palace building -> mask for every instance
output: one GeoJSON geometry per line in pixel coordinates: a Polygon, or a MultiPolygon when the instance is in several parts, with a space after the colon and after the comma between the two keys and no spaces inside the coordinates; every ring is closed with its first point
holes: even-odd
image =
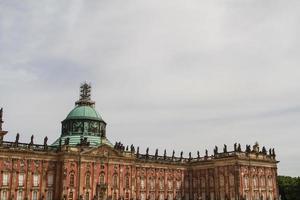
{"type": "Polygon", "coordinates": [[[85,83],[81,87],[79,100],[75,102],[75,107],[62,122],[61,134],[53,144],[48,144],[47,135],[43,144],[35,144],[33,135],[29,143],[21,142],[19,133],[14,141],[6,141],[4,136],[8,133],[2,129],[2,123],[3,109],[0,113],[0,200],[117,200],[171,200],[175,199],[190,200],[279,200],[277,181],[277,163],[274,149],[268,150],[264,147],[260,148],[257,142],[254,146],[247,145],[243,149],[240,144],[232,144],[232,151],[228,150],[226,145],[220,150],[216,146],[211,156],[206,149],[202,157],[198,151],[196,157],[192,157],[190,152],[188,157],[183,157],[183,153],[174,151],[169,154],[165,151],[159,155],[158,149],[151,155],[148,148],[145,153],[140,152],[138,147],[131,145],[127,146],[119,142],[112,143],[106,131],[106,123],[95,109],[95,102],[91,100],[91,86],[85,83]]]}

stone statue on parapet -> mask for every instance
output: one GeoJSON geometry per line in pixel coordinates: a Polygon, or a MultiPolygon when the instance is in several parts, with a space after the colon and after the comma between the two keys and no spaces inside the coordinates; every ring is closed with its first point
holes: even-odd
{"type": "Polygon", "coordinates": [[[63,146],[62,145],[62,139],[60,137],[59,142],[59,147],[63,146]]]}
{"type": "Polygon", "coordinates": [[[20,135],[21,134],[17,133],[15,141],[15,145],[18,146],[19,142],[20,135]]]}
{"type": "Polygon", "coordinates": [[[238,152],[241,152],[241,146],[239,142],[237,149],[238,152]]]}
{"type": "Polygon", "coordinates": [[[228,145],[224,144],[223,151],[225,153],[227,153],[227,146],[228,145]]]}
{"type": "Polygon", "coordinates": [[[267,153],[267,151],[264,145],[262,148],[262,152],[265,156],[267,153]]]}
{"type": "Polygon", "coordinates": [[[214,155],[217,155],[218,153],[218,148],[219,147],[215,146],[214,151],[214,155]]]}
{"type": "Polygon", "coordinates": [[[251,146],[250,145],[246,145],[246,153],[251,153],[251,146]]]}
{"type": "Polygon", "coordinates": [[[47,141],[48,143],[48,139],[47,135],[44,139],[44,149],[47,149],[48,146],[47,141]]]}
{"type": "Polygon", "coordinates": [[[29,145],[31,146],[35,143],[33,141],[34,139],[34,135],[32,135],[30,141],[29,145]]]}
{"type": "Polygon", "coordinates": [[[258,153],[259,153],[259,145],[257,141],[253,146],[253,152],[258,153]]]}
{"type": "Polygon", "coordinates": [[[137,157],[139,157],[139,147],[137,147],[137,157]]]}
{"type": "Polygon", "coordinates": [[[273,147],[272,152],[272,156],[275,158],[276,157],[275,150],[273,147]]]}
{"type": "Polygon", "coordinates": [[[65,138],[64,143],[64,145],[69,145],[70,138],[65,138]]]}
{"type": "Polygon", "coordinates": [[[135,152],[135,148],[133,144],[132,144],[130,148],[131,152],[134,153],[135,152]]]}

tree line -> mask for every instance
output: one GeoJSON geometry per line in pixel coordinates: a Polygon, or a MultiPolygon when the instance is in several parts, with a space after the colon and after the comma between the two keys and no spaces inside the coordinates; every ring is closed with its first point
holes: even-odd
{"type": "Polygon", "coordinates": [[[278,178],[279,192],[281,196],[281,200],[300,200],[300,177],[281,176],[278,176],[278,178]]]}

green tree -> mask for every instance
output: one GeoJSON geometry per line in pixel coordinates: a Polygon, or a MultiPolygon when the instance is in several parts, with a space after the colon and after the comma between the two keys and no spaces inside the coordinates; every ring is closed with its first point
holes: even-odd
{"type": "Polygon", "coordinates": [[[283,200],[300,200],[300,177],[279,176],[278,176],[279,194],[280,192],[281,198],[283,200]]]}

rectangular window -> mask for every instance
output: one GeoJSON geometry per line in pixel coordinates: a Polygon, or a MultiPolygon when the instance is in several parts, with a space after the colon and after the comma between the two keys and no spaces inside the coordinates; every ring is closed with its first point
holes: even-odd
{"type": "Polygon", "coordinates": [[[48,174],[47,182],[48,186],[51,186],[49,187],[53,186],[54,178],[53,174],[48,174]]]}
{"type": "Polygon", "coordinates": [[[17,200],[23,200],[22,193],[22,191],[18,191],[17,196],[17,200]]]}
{"type": "Polygon", "coordinates": [[[210,194],[210,200],[214,200],[214,193],[212,191],[210,194]]]}
{"type": "Polygon", "coordinates": [[[18,184],[19,186],[23,186],[24,182],[24,174],[19,174],[18,179],[18,184]]]}
{"type": "Polygon", "coordinates": [[[33,177],[33,186],[35,187],[39,186],[39,175],[35,174],[33,177]]]}
{"type": "Polygon", "coordinates": [[[140,188],[143,190],[144,188],[145,190],[145,183],[144,178],[141,178],[140,188]]]}
{"type": "Polygon", "coordinates": [[[70,187],[74,187],[75,178],[74,173],[71,173],[70,176],[70,187]]]}
{"type": "Polygon", "coordinates": [[[6,171],[4,174],[3,172],[3,178],[2,176],[3,180],[2,178],[2,184],[3,186],[7,186],[8,185],[9,175],[6,171]]]}
{"type": "Polygon", "coordinates": [[[38,200],[38,192],[37,191],[33,191],[32,196],[32,200],[38,200]]]}
{"type": "Polygon", "coordinates": [[[176,184],[176,189],[179,190],[180,190],[181,186],[181,182],[179,181],[177,181],[176,184]]]}
{"type": "Polygon", "coordinates": [[[1,200],[7,200],[7,192],[6,191],[2,191],[1,196],[1,200]]]}
{"type": "Polygon", "coordinates": [[[141,193],[141,200],[146,200],[146,195],[143,191],[143,193],[141,193]]]}
{"type": "Polygon", "coordinates": [[[159,195],[159,200],[164,200],[164,195],[165,194],[161,193],[159,195]]]}
{"type": "Polygon", "coordinates": [[[53,196],[53,192],[52,191],[48,191],[47,194],[47,199],[45,200],[52,200],[54,198],[52,198],[53,196]]]}
{"type": "Polygon", "coordinates": [[[69,196],[69,200],[73,200],[73,193],[74,192],[70,191],[69,196]]]}

